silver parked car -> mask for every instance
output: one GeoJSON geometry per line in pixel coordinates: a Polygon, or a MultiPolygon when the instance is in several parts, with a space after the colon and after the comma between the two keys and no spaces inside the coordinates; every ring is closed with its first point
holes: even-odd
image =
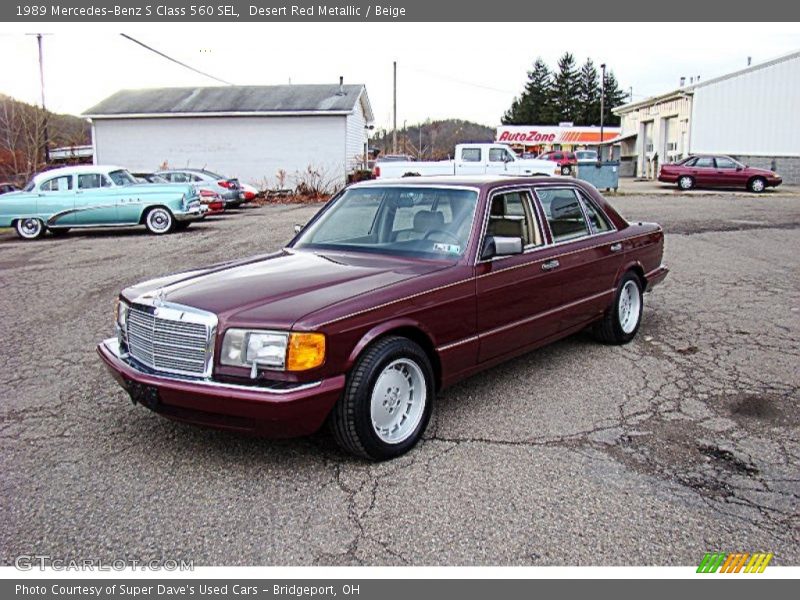
{"type": "Polygon", "coordinates": [[[238,207],[244,200],[240,182],[234,178],[227,178],[204,169],[184,168],[186,169],[171,169],[159,171],[154,173],[172,183],[189,183],[199,190],[206,190],[214,192],[223,198],[227,207],[238,207]]]}

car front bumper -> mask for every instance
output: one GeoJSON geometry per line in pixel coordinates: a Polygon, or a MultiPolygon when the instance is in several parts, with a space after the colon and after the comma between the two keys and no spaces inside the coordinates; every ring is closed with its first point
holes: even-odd
{"type": "Polygon", "coordinates": [[[222,383],[203,379],[185,378],[150,371],[122,353],[117,338],[109,338],[98,344],[97,351],[117,383],[128,392],[132,400],[168,418],[203,426],[247,432],[270,437],[292,437],[312,434],[320,428],[340,396],[345,384],[345,375],[305,384],[276,384],[271,387],[252,386],[222,383]]]}
{"type": "Polygon", "coordinates": [[[205,217],[206,211],[204,211],[202,205],[198,205],[190,208],[184,212],[175,212],[174,217],[176,221],[183,222],[189,222],[203,219],[205,217]]]}

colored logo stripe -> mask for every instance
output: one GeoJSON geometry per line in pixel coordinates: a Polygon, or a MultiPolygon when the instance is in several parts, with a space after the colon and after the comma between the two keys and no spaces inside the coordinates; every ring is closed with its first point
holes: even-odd
{"type": "Polygon", "coordinates": [[[748,573],[763,573],[773,556],[773,553],[756,553],[752,554],[746,553],[706,553],[696,571],[698,573],[737,573],[741,572],[748,573]]]}

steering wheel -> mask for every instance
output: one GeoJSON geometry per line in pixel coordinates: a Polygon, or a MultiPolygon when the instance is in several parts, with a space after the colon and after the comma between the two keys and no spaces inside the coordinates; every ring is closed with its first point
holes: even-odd
{"type": "Polygon", "coordinates": [[[434,229],[427,232],[423,237],[426,241],[431,235],[436,233],[443,234],[450,239],[455,242],[455,245],[461,245],[461,240],[457,236],[457,235],[449,231],[440,229],[434,229]]]}

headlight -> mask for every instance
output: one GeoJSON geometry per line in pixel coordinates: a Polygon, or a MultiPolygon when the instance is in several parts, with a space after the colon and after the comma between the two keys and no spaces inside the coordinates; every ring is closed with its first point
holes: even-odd
{"type": "Polygon", "coordinates": [[[245,367],[252,367],[251,376],[255,376],[258,367],[274,370],[301,371],[310,369],[323,365],[325,358],[325,338],[323,334],[315,333],[295,333],[276,331],[228,329],[224,337],[221,352],[220,362],[225,365],[245,367]]]}

